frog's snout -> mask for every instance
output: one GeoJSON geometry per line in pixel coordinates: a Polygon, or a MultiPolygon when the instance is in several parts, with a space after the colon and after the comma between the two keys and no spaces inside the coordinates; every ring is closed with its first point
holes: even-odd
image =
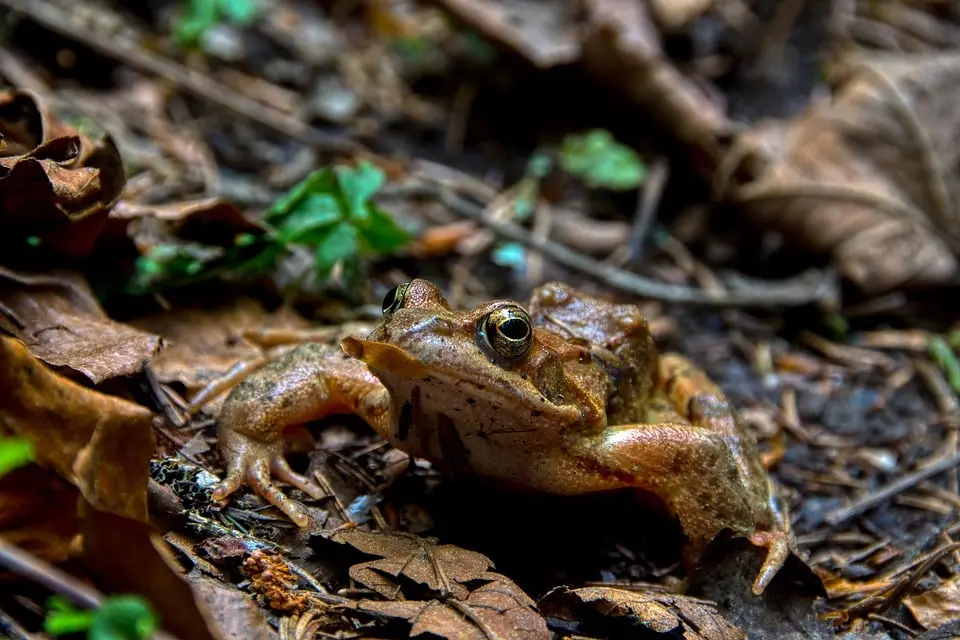
{"type": "Polygon", "coordinates": [[[364,360],[365,352],[364,341],[361,340],[352,336],[347,336],[341,340],[340,346],[347,354],[356,359],[364,360]]]}

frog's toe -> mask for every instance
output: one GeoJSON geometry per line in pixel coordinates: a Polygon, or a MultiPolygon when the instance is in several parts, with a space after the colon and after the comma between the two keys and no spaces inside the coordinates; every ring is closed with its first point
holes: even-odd
{"type": "Polygon", "coordinates": [[[274,477],[283,481],[296,487],[314,499],[318,500],[326,496],[325,492],[315,483],[306,477],[293,471],[283,457],[278,457],[273,460],[271,466],[271,471],[274,477]]]}
{"type": "Polygon", "coordinates": [[[761,595],[785,563],[791,552],[789,537],[786,533],[779,531],[765,531],[755,533],[751,538],[751,542],[757,546],[766,548],[767,553],[759,572],[754,581],[752,590],[755,595],[761,595]]]}
{"type": "Polygon", "coordinates": [[[247,468],[246,477],[246,482],[255,492],[284,513],[296,524],[300,527],[306,527],[310,521],[310,517],[305,507],[299,502],[285,495],[272,481],[271,468],[276,466],[276,462],[271,463],[266,458],[258,458],[247,468]]]}
{"type": "Polygon", "coordinates": [[[212,495],[214,500],[221,501],[226,499],[243,485],[249,486],[253,491],[283,512],[300,527],[307,527],[311,518],[305,507],[297,501],[285,495],[273,482],[274,477],[298,487],[313,498],[323,497],[322,490],[306,478],[293,472],[287,464],[282,455],[282,444],[275,446],[260,445],[252,446],[246,446],[225,450],[227,465],[225,478],[214,489],[212,495]]]}

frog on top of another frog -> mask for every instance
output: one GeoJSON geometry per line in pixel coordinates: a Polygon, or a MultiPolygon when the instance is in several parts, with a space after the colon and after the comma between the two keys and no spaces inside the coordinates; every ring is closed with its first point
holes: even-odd
{"type": "Polygon", "coordinates": [[[728,529],[767,551],[752,590],[760,595],[791,553],[792,539],[760,460],[756,445],[719,388],[700,369],[678,354],[659,354],[646,322],[636,306],[607,303],[553,282],[534,291],[528,308],[509,300],[493,300],[468,311],[454,310],[433,283],[418,278],[393,288],[383,300],[383,320],[366,338],[346,337],[339,350],[315,343],[302,344],[240,382],[225,400],[219,419],[219,444],[227,465],[226,478],[215,488],[214,499],[223,500],[245,483],[303,527],[310,521],[306,508],[275,487],[273,476],[318,499],[324,494],[314,482],[292,471],[284,459],[284,431],[331,414],[356,413],[394,446],[410,455],[427,459],[453,474],[481,477],[508,487],[569,495],[632,488],[654,495],[677,517],[689,541],[684,554],[689,567],[718,533],[728,529]]]}

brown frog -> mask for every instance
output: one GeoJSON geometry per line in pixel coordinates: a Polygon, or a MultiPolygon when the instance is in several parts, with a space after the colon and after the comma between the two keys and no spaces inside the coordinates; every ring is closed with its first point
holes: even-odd
{"type": "Polygon", "coordinates": [[[777,507],[755,443],[720,390],[702,371],[680,355],[658,353],[643,316],[635,306],[609,304],[552,282],[535,290],[528,309],[511,300],[494,300],[469,311],[453,311],[435,284],[419,279],[396,287],[383,299],[383,321],[365,338],[348,337],[341,342],[342,352],[315,344],[303,344],[237,385],[225,401],[220,417],[219,445],[227,462],[226,479],[215,489],[214,498],[221,501],[246,483],[303,527],[308,521],[307,510],[273,485],[273,476],[319,499],[321,488],[289,468],[283,456],[283,434],[286,429],[335,413],[356,413],[395,446],[411,455],[428,459],[454,473],[480,476],[507,486],[568,495],[631,488],[655,495],[678,518],[689,540],[685,558],[694,562],[712,538],[726,528],[766,549],[766,558],[752,589],[761,594],[790,554],[791,536],[777,507]]]}

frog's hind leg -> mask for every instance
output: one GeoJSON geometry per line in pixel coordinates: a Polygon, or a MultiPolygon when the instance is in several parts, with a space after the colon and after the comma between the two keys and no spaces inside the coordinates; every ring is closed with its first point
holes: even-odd
{"type": "Polygon", "coordinates": [[[581,476],[577,479],[584,491],[612,488],[611,478],[618,487],[634,487],[659,498],[678,519],[689,541],[686,556],[689,561],[696,562],[711,540],[725,529],[768,549],[764,565],[754,585],[754,593],[761,593],[790,553],[785,539],[766,522],[766,504],[756,504],[754,495],[745,484],[731,449],[722,435],[690,424],[659,423],[611,427],[604,434],[585,439],[569,450],[581,463],[581,476]]]}

